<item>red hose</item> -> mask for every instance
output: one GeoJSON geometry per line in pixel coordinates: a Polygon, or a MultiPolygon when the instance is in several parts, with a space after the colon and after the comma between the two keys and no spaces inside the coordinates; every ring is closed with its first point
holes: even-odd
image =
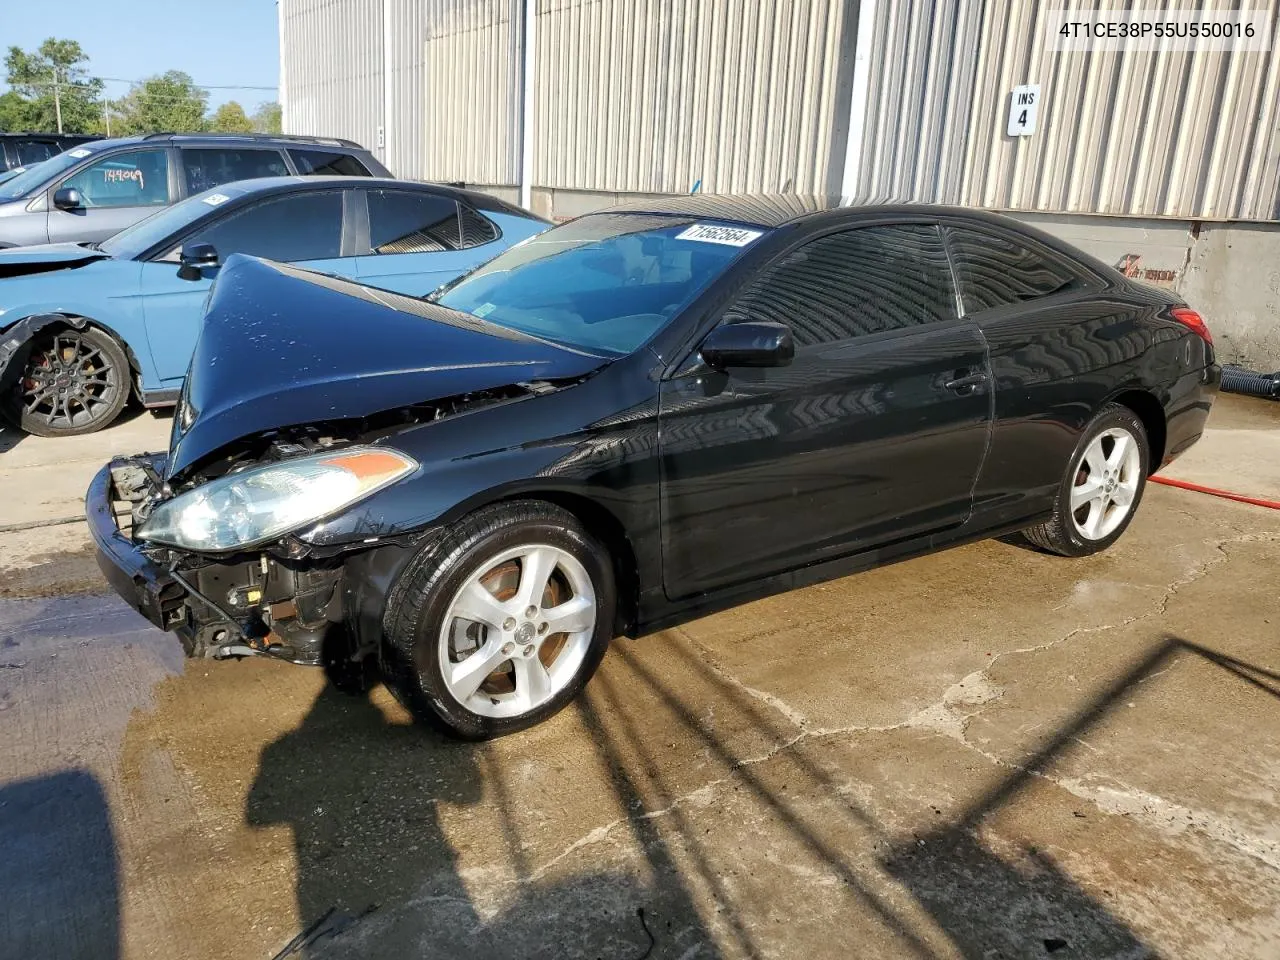
{"type": "Polygon", "coordinates": [[[1152,476],[1148,479],[1153,482],[1215,496],[1230,500],[1268,508],[1280,510],[1280,502],[1266,499],[1252,497],[1185,481],[1158,476],[1152,476]]]}

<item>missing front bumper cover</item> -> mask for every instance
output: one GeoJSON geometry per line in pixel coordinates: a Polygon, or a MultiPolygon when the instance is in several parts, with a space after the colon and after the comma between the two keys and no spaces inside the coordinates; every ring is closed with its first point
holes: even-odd
{"type": "Polygon", "coordinates": [[[245,656],[247,651],[303,664],[320,664],[329,632],[341,628],[342,563],[312,564],[265,556],[232,558],[224,561],[191,555],[184,561],[182,552],[166,548],[147,548],[121,529],[119,516],[136,520],[162,489],[164,455],[154,454],[114,460],[97,473],[86,496],[86,515],[98,553],[98,563],[111,587],[155,626],[178,634],[188,656],[245,656]]]}

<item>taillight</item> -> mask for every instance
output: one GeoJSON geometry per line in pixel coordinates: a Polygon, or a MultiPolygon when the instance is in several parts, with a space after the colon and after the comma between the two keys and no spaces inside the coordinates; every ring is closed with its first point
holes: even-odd
{"type": "Polygon", "coordinates": [[[1187,306],[1173,307],[1170,311],[1172,317],[1190,329],[1199,336],[1207,343],[1212,344],[1213,339],[1207,325],[1201,315],[1196,311],[1187,306]]]}

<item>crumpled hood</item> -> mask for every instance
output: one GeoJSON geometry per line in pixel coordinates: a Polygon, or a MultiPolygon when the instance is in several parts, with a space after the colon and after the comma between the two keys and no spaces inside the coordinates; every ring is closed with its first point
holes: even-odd
{"type": "Polygon", "coordinates": [[[80,267],[92,262],[110,258],[108,254],[74,243],[57,243],[11,248],[0,250],[0,279],[80,267]]]}
{"type": "Polygon", "coordinates": [[[167,473],[170,478],[233,441],[279,427],[367,416],[401,407],[522,382],[583,376],[608,360],[544,342],[421,300],[286,265],[242,256],[231,256],[215,282],[176,416],[167,473]]]}

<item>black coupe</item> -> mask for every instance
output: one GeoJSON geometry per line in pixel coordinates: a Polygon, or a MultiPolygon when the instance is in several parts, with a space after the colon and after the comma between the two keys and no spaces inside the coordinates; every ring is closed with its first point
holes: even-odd
{"type": "Polygon", "coordinates": [[[232,257],[217,282],[179,405],[169,453],[113,460],[94,480],[87,506],[105,573],[118,591],[158,626],[179,633],[190,656],[267,656],[326,666],[347,683],[380,673],[410,708],[467,739],[525,728],[556,713],[585,686],[615,634],[641,634],[753,598],[955,544],[1018,530],[1045,551],[1079,557],[1109,547],[1132,520],[1148,475],[1200,437],[1220,374],[1203,319],[1171,294],[1138,284],[1063,243],[1002,217],[921,205],[848,207],[813,198],[703,198],[649,201],[582,217],[511,249],[425,300],[269,261],[232,257]]]}

